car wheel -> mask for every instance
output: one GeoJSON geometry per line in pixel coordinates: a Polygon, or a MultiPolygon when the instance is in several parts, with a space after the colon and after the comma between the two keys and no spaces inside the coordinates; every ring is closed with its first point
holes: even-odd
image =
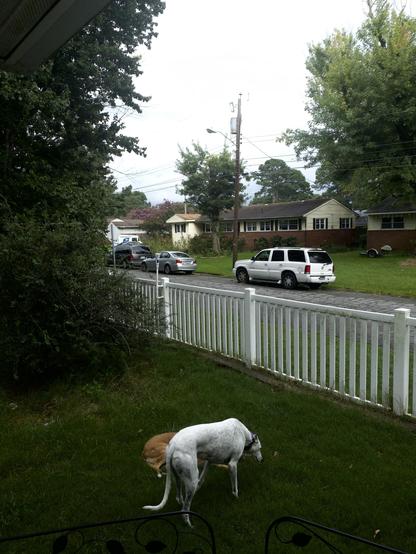
{"type": "Polygon", "coordinates": [[[321,286],[321,284],[319,283],[311,283],[310,285],[309,283],[309,288],[313,290],[319,289],[321,286]]]}
{"type": "Polygon", "coordinates": [[[297,284],[297,280],[294,274],[290,272],[287,272],[282,275],[281,282],[283,288],[288,289],[292,289],[296,288],[297,284]]]}
{"type": "Polygon", "coordinates": [[[171,268],[167,263],[164,267],[164,273],[167,274],[171,274],[172,272],[171,268]]]}
{"type": "Polygon", "coordinates": [[[143,262],[140,267],[141,271],[146,272],[147,272],[148,268],[147,269],[147,264],[143,262]]]}
{"type": "Polygon", "coordinates": [[[236,278],[239,283],[249,283],[249,276],[247,270],[243,268],[239,268],[236,272],[236,278]]]}

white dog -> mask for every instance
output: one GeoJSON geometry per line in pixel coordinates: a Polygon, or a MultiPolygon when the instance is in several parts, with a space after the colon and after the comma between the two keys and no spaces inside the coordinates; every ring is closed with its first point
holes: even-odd
{"type": "MultiPolygon", "coordinates": [[[[179,431],[170,441],[166,454],[166,468],[167,474],[164,495],[160,504],[156,506],[143,506],[143,508],[156,511],[163,508],[167,502],[171,487],[171,474],[175,476],[177,488],[177,494],[176,498],[183,511],[189,511],[194,494],[201,485],[205,477],[209,464],[228,464],[231,481],[232,493],[238,498],[237,465],[239,460],[243,454],[253,455],[257,461],[262,462],[261,443],[257,436],[251,432],[238,420],[233,417],[220,422],[190,426],[179,431]],[[198,459],[203,460],[204,465],[200,475],[198,469],[198,459]]],[[[189,515],[185,513],[184,518],[187,524],[191,526],[189,515]]]]}

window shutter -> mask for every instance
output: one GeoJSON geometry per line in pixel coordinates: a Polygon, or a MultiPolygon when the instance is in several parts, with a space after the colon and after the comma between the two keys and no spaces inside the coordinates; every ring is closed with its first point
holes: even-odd
{"type": "Polygon", "coordinates": [[[328,229],[328,218],[325,218],[325,229],[328,229]]]}

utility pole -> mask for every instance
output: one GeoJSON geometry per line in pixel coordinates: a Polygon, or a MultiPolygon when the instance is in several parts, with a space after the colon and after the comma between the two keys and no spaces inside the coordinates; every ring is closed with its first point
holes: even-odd
{"type": "Polygon", "coordinates": [[[238,252],[239,220],[240,190],[240,153],[241,131],[241,93],[238,99],[238,102],[236,124],[236,148],[235,171],[234,203],[233,222],[233,232],[232,255],[232,266],[233,268],[237,259],[238,252]]]}

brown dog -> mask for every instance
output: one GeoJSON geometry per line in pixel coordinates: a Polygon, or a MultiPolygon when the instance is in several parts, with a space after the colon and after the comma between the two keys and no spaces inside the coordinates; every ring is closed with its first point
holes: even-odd
{"type": "MultiPolygon", "coordinates": [[[[166,450],[170,441],[176,433],[174,432],[166,432],[152,437],[145,443],[142,454],[144,460],[150,467],[156,471],[158,479],[162,477],[161,468],[166,464],[166,450]]],[[[227,469],[228,465],[218,464],[214,464],[220,467],[227,469]]],[[[203,464],[203,460],[198,460],[198,464],[203,464]]]]}
{"type": "Polygon", "coordinates": [[[144,460],[150,467],[156,471],[158,477],[162,478],[161,468],[165,465],[166,459],[166,450],[169,443],[172,438],[176,433],[174,432],[166,432],[155,436],[148,440],[144,446],[142,454],[144,460]]]}

